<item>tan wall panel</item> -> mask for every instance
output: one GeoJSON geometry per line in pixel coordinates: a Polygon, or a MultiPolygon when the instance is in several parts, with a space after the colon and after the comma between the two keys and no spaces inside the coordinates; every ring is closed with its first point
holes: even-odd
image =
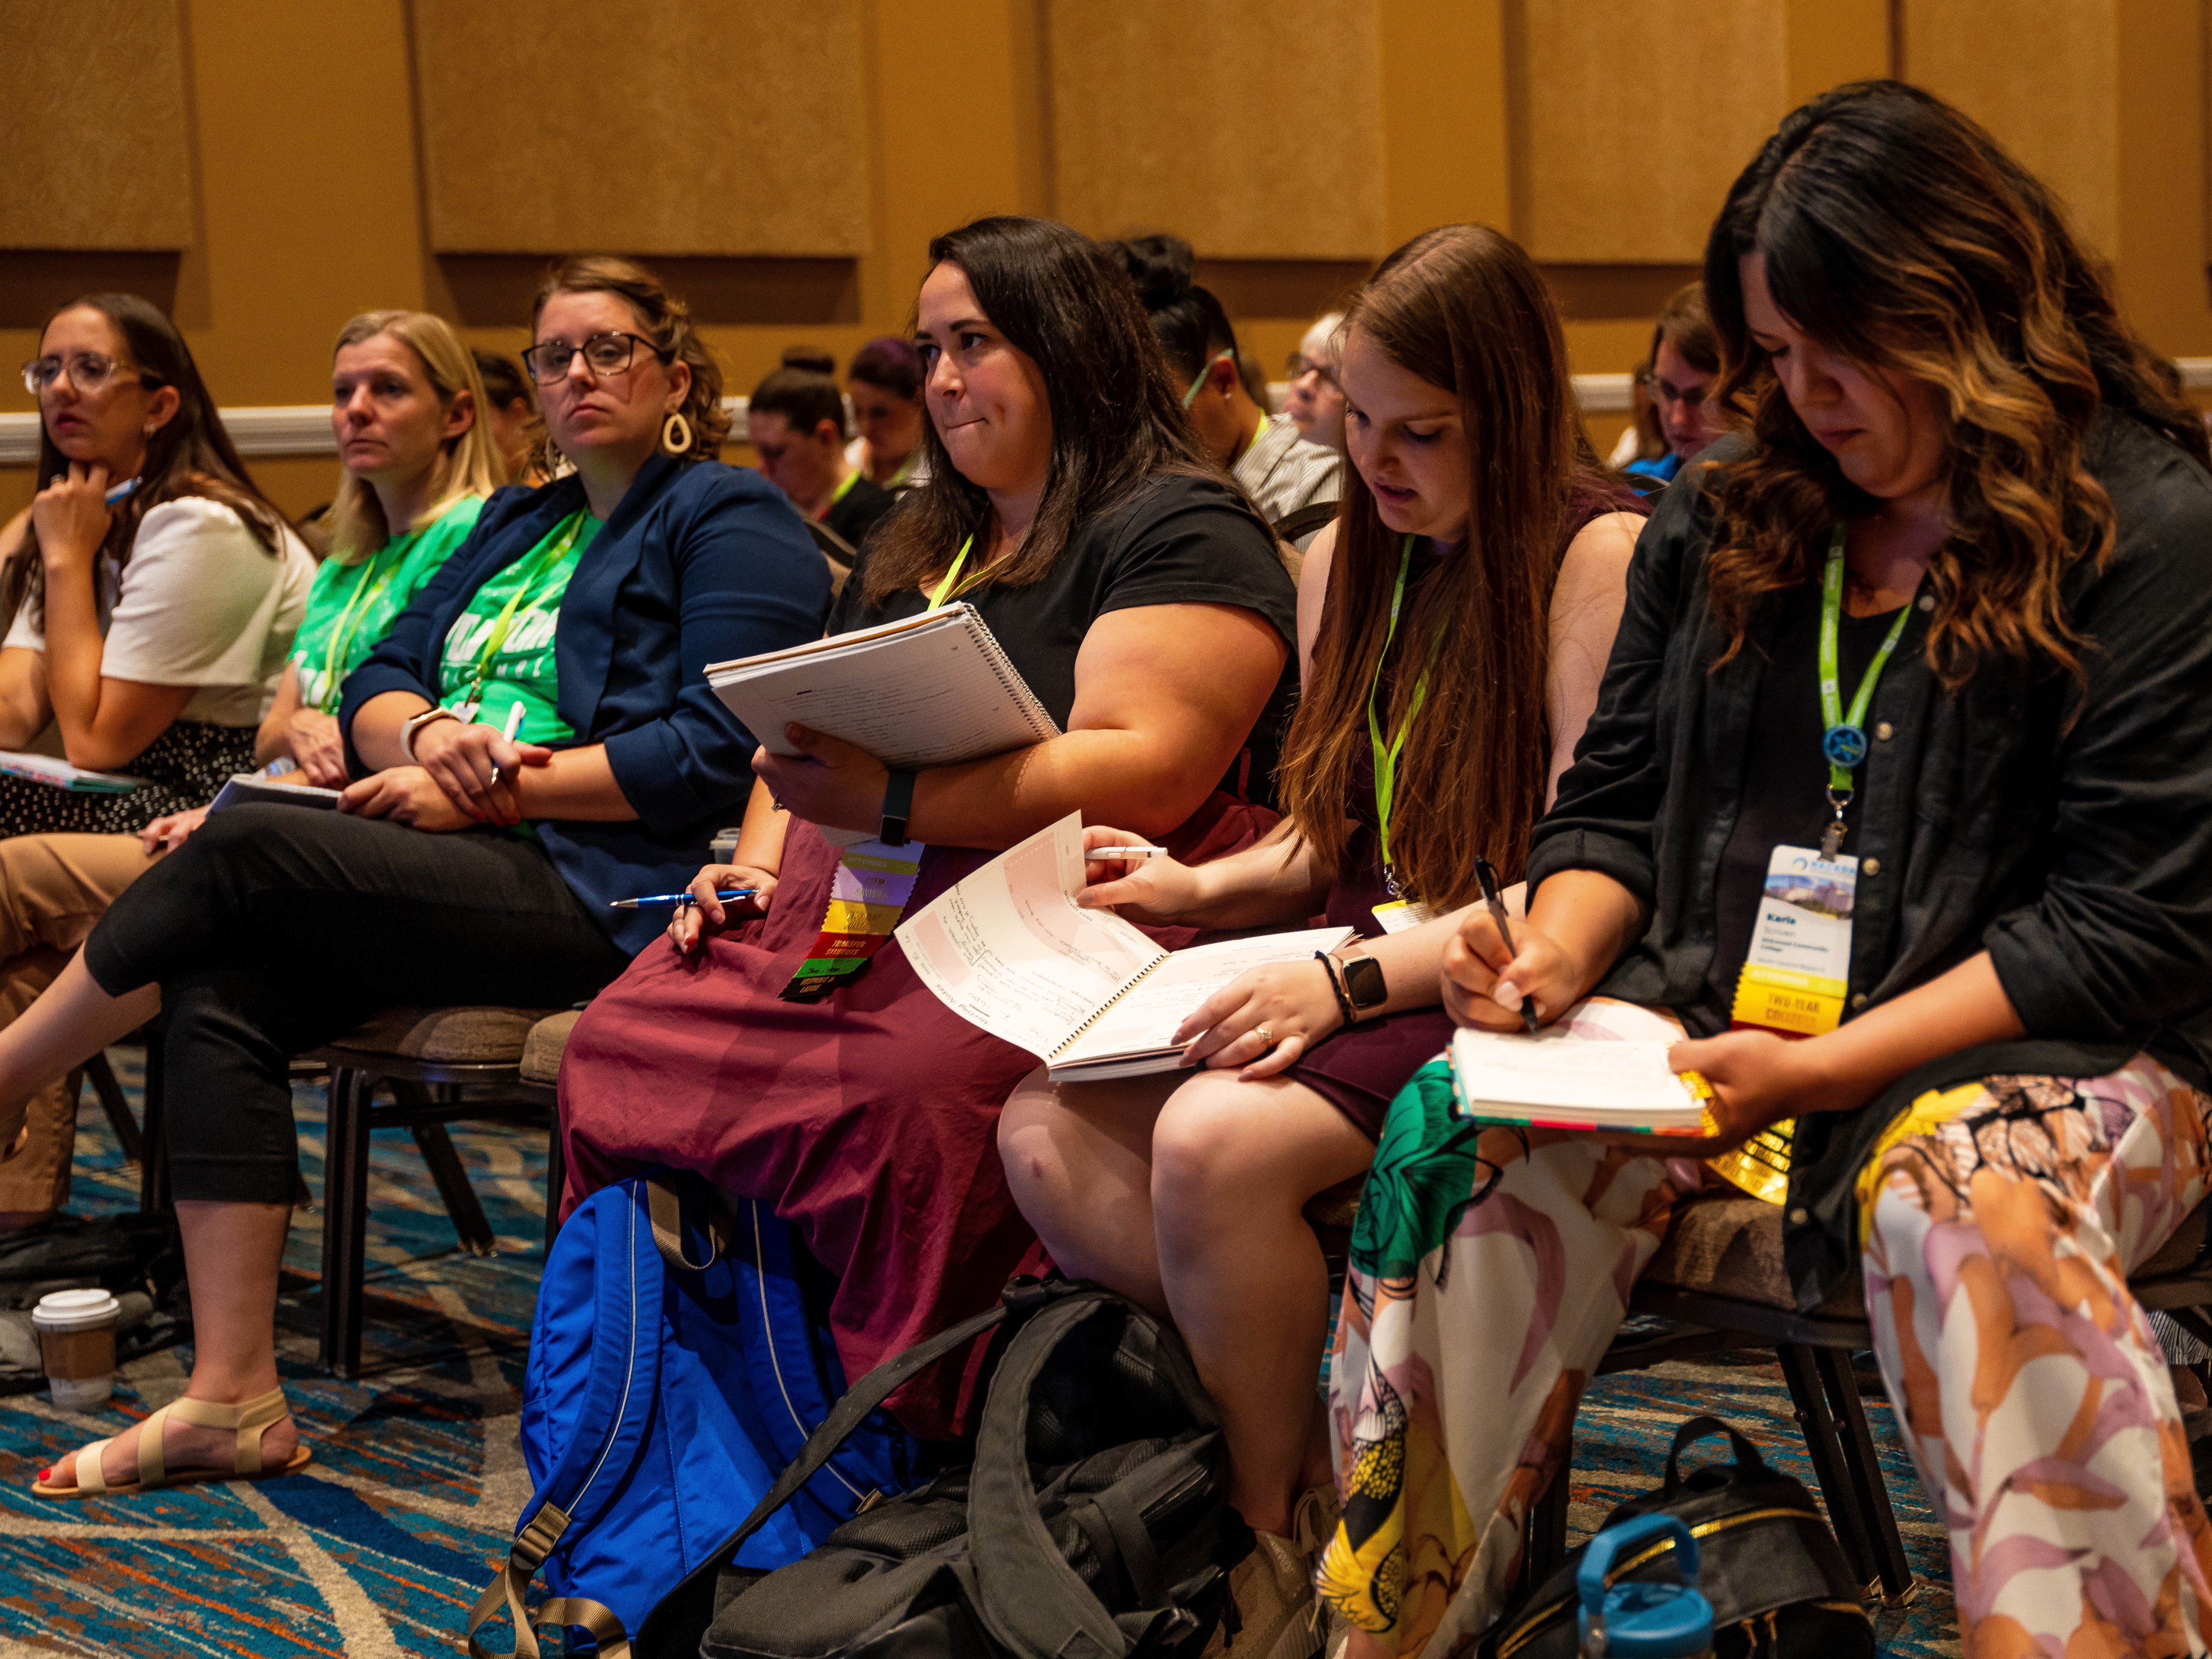
{"type": "Polygon", "coordinates": [[[174,0],[0,0],[0,246],[80,250],[174,250],[191,241],[191,177],[180,21],[174,0]]]}
{"type": "Polygon", "coordinates": [[[510,9],[471,0],[416,0],[413,9],[431,247],[441,252],[562,252],[595,248],[663,255],[857,255],[869,248],[859,0],[811,0],[800,7],[744,0],[682,7],[679,43],[667,8],[651,0],[554,0],[525,28],[510,9]]]}
{"type": "Polygon", "coordinates": [[[1048,18],[1055,197],[1059,216],[1093,235],[1168,229],[1188,236],[1201,256],[1264,259],[1370,258],[1382,250],[1380,75],[1376,8],[1329,0],[1050,0],[1048,18]]]}
{"type": "Polygon", "coordinates": [[[1516,126],[1516,220],[1520,239],[1538,260],[1559,263],[1687,264],[1702,259],[1705,238],[1728,187],[1785,112],[1784,11],[1769,0],[1518,0],[1512,26],[1516,126]]]}
{"type": "Polygon", "coordinates": [[[1385,246],[1395,247],[1424,230],[1454,222],[1479,222],[1503,230],[1510,228],[1511,200],[1504,0],[1389,0],[1381,7],[1382,170],[1385,246]]]}
{"type": "Polygon", "coordinates": [[[1984,125],[2066,201],[2078,228],[2108,257],[2116,252],[2118,151],[2117,0],[1905,0],[1903,68],[1907,77],[1956,105],[1984,125]]]}

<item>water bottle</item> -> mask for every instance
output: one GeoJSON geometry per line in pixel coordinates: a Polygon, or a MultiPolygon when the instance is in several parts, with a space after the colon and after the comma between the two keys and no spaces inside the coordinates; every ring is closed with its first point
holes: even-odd
{"type": "Polygon", "coordinates": [[[1652,1513],[1603,1530],[1590,1540],[1577,1574],[1581,1652],[1588,1659],[1711,1659],[1714,1613],[1698,1586],[1698,1547],[1686,1524],[1672,1515],[1652,1513]],[[1663,1535],[1672,1535],[1674,1561],[1680,1583],[1625,1582],[1607,1585],[1616,1560],[1632,1562],[1639,1547],[1663,1535]]]}

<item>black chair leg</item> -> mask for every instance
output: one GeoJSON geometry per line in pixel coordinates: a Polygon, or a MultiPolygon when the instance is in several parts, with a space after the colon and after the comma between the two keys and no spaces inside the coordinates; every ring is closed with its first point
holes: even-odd
{"type": "Polygon", "coordinates": [[[557,1105],[549,1109],[550,1123],[546,1169],[546,1198],[544,1215],[544,1243],[549,1257],[560,1228],[560,1206],[565,1186],[565,1154],[557,1105]]]}
{"type": "Polygon", "coordinates": [[[90,1083],[124,1153],[126,1162],[143,1164],[143,1139],[139,1124],[132,1114],[104,1050],[88,1060],[82,1069],[83,1079],[90,1083]]]}
{"type": "Polygon", "coordinates": [[[365,1236],[368,1160],[368,1104],[375,1080],[368,1073],[341,1067],[332,1073],[328,1092],[325,1167],[322,1328],[319,1362],[325,1372],[349,1381],[359,1374],[362,1341],[365,1268],[365,1236]]]}
{"type": "Polygon", "coordinates": [[[495,1241],[487,1218],[445,1127],[431,1123],[410,1126],[410,1133],[431,1174],[462,1247],[475,1256],[488,1256],[495,1253],[495,1241]]]}
{"type": "Polygon", "coordinates": [[[1554,1571],[1567,1555],[1567,1532],[1570,1479],[1572,1462],[1571,1438],[1553,1480],[1531,1504],[1528,1519],[1526,1540],[1516,1594],[1525,1595],[1554,1571]]]}
{"type": "Polygon", "coordinates": [[[1831,1348],[1814,1349],[1814,1360],[1838,1428],[1842,1455],[1868,1531],[1872,1556],[1886,1606],[1904,1607],[1917,1596],[1918,1585],[1905,1556],[1847,1352],[1831,1348]]]}
{"type": "Polygon", "coordinates": [[[1869,1588],[1877,1581],[1878,1566],[1866,1522],[1826,1397],[1812,1348],[1805,1345],[1777,1344],[1777,1352],[1796,1409],[1796,1415],[1833,1528],[1856,1582],[1869,1588]]]}
{"type": "Polygon", "coordinates": [[[159,1025],[147,1028],[143,1093],[143,1119],[141,1165],[141,1213],[163,1213],[173,1209],[165,1129],[163,1034],[159,1025]]]}

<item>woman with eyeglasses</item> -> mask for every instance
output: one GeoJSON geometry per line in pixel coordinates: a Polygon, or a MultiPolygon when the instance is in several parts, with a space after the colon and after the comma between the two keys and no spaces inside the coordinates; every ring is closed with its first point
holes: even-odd
{"type": "Polygon", "coordinates": [[[1721,373],[1719,345],[1705,307],[1704,283],[1689,283],[1671,296],[1655,325],[1651,357],[1638,375],[1639,394],[1645,401],[1653,435],[1659,440],[1655,453],[1639,454],[1622,466],[1626,473],[1671,482],[1684,464],[1709,447],[1723,431],[1721,411],[1711,398],[1721,373]]]}
{"type": "Polygon", "coordinates": [[[586,258],[562,265],[538,293],[527,365],[540,390],[548,444],[571,471],[538,489],[502,491],[343,688],[337,716],[354,782],[333,812],[252,805],[220,812],[121,896],[39,1004],[0,1034],[0,1137],[34,1088],[161,1012],[172,1178],[195,1307],[196,1365],[184,1402],[43,1471],[33,1490],[43,1498],[163,1486],[174,1473],[264,1475],[306,1462],[276,1379],[271,1320],[297,1164],[287,1062],[392,1001],[562,1008],[597,992],[661,926],[653,913],[610,909],[612,900],[681,887],[750,784],[752,740],[704,684],[705,664],[818,638],[829,602],[828,573],[798,519],[765,482],[714,459],[726,429],[717,371],[682,306],[637,265],[586,258]]]}
{"type": "Polygon", "coordinates": [[[302,614],[314,563],[281,514],[256,489],[229,441],[183,338],[160,310],[132,295],[90,295],[50,317],[23,378],[40,403],[40,494],[0,534],[0,613],[12,619],[0,647],[0,750],[27,750],[52,723],[72,765],[139,780],[125,794],[81,793],[15,777],[0,777],[0,834],[136,831],[160,815],[206,802],[230,774],[253,769],[256,733],[302,614]]]}
{"type": "Polygon", "coordinates": [[[1337,379],[1341,358],[1345,313],[1333,310],[1311,324],[1288,366],[1287,416],[1305,441],[1340,452],[1345,448],[1346,398],[1337,379]]]}
{"type": "MultiPolygon", "coordinates": [[[[1204,447],[1249,495],[1272,526],[1309,505],[1338,500],[1342,491],[1343,457],[1334,452],[1301,443],[1297,428],[1272,415],[1250,394],[1240,375],[1236,332],[1218,298],[1194,281],[1194,262],[1189,244],[1179,237],[1156,235],[1109,245],[1134,283],[1171,365],[1183,382],[1182,404],[1204,447]]],[[[1316,526],[1299,537],[1301,551],[1319,531],[1316,526]]]]}

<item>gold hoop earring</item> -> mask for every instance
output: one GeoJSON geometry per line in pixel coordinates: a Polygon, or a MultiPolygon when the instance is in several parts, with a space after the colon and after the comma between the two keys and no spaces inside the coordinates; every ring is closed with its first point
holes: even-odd
{"type": "Polygon", "coordinates": [[[695,434],[690,424],[680,410],[671,412],[665,422],[661,436],[663,447],[672,454],[680,456],[690,452],[695,443],[695,434]]]}

